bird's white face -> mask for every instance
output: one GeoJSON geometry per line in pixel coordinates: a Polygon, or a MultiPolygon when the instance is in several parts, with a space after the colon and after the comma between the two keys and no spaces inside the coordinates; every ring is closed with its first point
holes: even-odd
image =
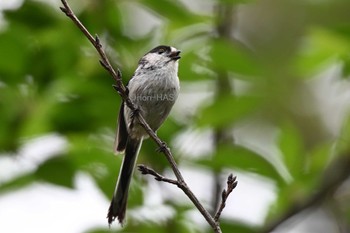
{"type": "Polygon", "coordinates": [[[142,68],[151,69],[157,69],[166,67],[171,66],[176,66],[178,65],[178,61],[181,57],[179,55],[181,51],[176,49],[176,48],[169,46],[158,46],[143,56],[139,62],[139,64],[142,68]]]}

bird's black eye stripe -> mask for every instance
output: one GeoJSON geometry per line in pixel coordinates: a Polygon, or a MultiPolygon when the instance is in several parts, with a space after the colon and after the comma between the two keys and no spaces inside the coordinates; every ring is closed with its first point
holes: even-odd
{"type": "Polygon", "coordinates": [[[162,48],[161,47],[158,51],[158,54],[161,54],[165,52],[166,51],[162,48]]]}
{"type": "Polygon", "coordinates": [[[162,45],[157,47],[156,47],[150,51],[148,52],[150,53],[154,53],[161,54],[165,52],[169,52],[171,51],[171,47],[170,46],[162,45]]]}

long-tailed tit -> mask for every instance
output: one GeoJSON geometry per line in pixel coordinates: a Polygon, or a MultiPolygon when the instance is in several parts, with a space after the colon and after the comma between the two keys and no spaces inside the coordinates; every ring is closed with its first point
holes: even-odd
{"type": "MultiPolygon", "coordinates": [[[[178,63],[180,51],[173,47],[161,45],[153,49],[143,56],[139,61],[138,66],[133,76],[130,80],[127,86],[129,97],[151,128],[155,131],[159,128],[167,117],[177,98],[179,93],[178,63]]],[[[148,135],[135,117],[132,111],[122,102],[119,114],[115,148],[116,153],[125,151],[125,155],[123,160],[116,187],[109,209],[107,217],[109,225],[117,218],[121,225],[125,218],[129,187],[132,175],[143,139],[147,138],[148,135]]]]}

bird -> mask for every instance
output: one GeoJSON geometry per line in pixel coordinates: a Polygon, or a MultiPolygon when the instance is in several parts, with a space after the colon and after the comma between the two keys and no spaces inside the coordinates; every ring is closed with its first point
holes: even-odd
{"type": "MultiPolygon", "coordinates": [[[[132,77],[126,85],[128,96],[131,101],[153,131],[156,132],[163,123],[169,114],[179,94],[180,86],[178,75],[178,68],[181,51],[172,46],[164,45],[159,45],[148,52],[139,60],[138,65],[132,77]]],[[[136,162],[143,140],[149,136],[135,116],[134,112],[123,102],[122,103],[119,112],[117,124],[117,130],[114,149],[115,153],[124,153],[124,156],[118,177],[116,186],[107,216],[109,226],[117,218],[120,224],[124,224],[125,219],[129,188],[133,172],[136,162]]]]}

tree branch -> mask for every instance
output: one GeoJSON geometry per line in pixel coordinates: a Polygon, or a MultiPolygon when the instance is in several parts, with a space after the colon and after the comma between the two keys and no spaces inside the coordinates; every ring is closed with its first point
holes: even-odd
{"type": "MultiPolygon", "coordinates": [[[[221,203],[216,212],[215,216],[214,217],[214,221],[218,223],[222,212],[226,205],[226,201],[228,197],[233,190],[237,186],[238,182],[236,181],[236,177],[231,174],[228,176],[227,183],[227,189],[222,191],[221,198],[221,203]]],[[[185,193],[185,189],[187,189],[187,186],[177,180],[170,179],[163,176],[158,173],[152,169],[144,165],[140,165],[139,164],[138,169],[143,175],[150,175],[154,176],[155,180],[164,182],[172,184],[177,186],[183,190],[185,193]]]]}
{"type": "Polygon", "coordinates": [[[226,201],[228,197],[233,190],[237,186],[238,182],[236,180],[236,176],[233,176],[231,173],[228,177],[227,182],[227,189],[222,191],[221,198],[221,203],[217,210],[215,215],[214,218],[215,221],[218,222],[220,217],[223,210],[226,205],[226,201]]]}
{"type": "Polygon", "coordinates": [[[179,182],[176,180],[170,179],[163,176],[158,173],[152,169],[144,165],[138,165],[138,170],[144,175],[150,175],[154,176],[155,180],[160,181],[161,181],[175,185],[179,186],[179,182]]]}
{"type": "MultiPolygon", "coordinates": [[[[176,164],[175,160],[166,144],[160,139],[157,136],[147,123],[140,113],[137,111],[135,106],[128,97],[126,89],[122,82],[121,76],[121,72],[119,70],[115,71],[105,53],[103,49],[98,36],[93,37],[85,27],[75,15],[68,4],[66,0],[61,0],[64,7],[60,7],[63,13],[73,21],[77,26],[84,34],[93,45],[99,54],[101,59],[100,62],[104,69],[108,71],[117,84],[113,86],[117,91],[125,103],[135,114],[141,125],[152,139],[156,142],[159,147],[161,152],[163,153],[170,164],[173,171],[177,179],[177,184],[183,191],[193,203],[201,213],[216,233],[220,233],[222,232],[219,225],[209,213],[202,205],[193,193],[188,187],[184,180],[184,179],[176,164]]],[[[148,173],[153,175],[158,173],[148,173]]],[[[169,179],[163,178],[165,179],[169,181],[169,179]]]]}

